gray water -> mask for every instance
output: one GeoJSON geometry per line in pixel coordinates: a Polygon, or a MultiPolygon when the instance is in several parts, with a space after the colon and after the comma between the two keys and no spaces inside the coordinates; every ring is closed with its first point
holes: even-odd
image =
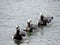
{"type": "Polygon", "coordinates": [[[50,22],[52,23],[46,26],[42,29],[39,29],[39,31],[33,33],[33,36],[32,34],[29,38],[28,36],[29,40],[28,38],[28,43],[25,42],[20,44],[21,45],[60,45],[60,0],[0,0],[0,45],[16,45],[12,39],[11,36],[12,38],[12,36],[15,32],[15,26],[18,25],[19,25],[21,29],[25,28],[26,26],[27,19],[31,18],[32,19],[32,23],[37,24],[38,19],[39,21],[39,17],[40,15],[38,14],[42,12],[44,15],[49,16],[53,16],[54,18],[52,22],[50,22]]]}

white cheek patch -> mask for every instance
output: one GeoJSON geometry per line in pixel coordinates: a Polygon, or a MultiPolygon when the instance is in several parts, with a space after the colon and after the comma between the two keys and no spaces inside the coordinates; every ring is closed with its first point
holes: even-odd
{"type": "Polygon", "coordinates": [[[32,19],[28,19],[27,22],[32,22],[32,19]]]}

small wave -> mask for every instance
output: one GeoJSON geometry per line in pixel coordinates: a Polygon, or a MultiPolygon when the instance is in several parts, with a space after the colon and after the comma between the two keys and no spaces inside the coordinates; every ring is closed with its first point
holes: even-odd
{"type": "Polygon", "coordinates": [[[14,18],[9,17],[7,18],[0,18],[1,19],[16,19],[14,18]]]}
{"type": "Polygon", "coordinates": [[[13,28],[15,26],[4,25],[0,25],[0,28],[3,27],[13,28]]]}

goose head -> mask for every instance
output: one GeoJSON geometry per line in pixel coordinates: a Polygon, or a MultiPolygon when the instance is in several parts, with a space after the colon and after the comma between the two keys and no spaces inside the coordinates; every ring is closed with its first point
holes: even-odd
{"type": "Polygon", "coordinates": [[[16,34],[19,35],[20,31],[19,32],[20,28],[19,30],[19,25],[17,25],[16,28],[16,34]]]}
{"type": "Polygon", "coordinates": [[[16,30],[20,30],[19,25],[17,25],[16,28],[16,30]]]}
{"type": "Polygon", "coordinates": [[[30,27],[32,20],[33,19],[28,19],[27,22],[28,27],[30,27]]]}
{"type": "Polygon", "coordinates": [[[41,16],[40,17],[42,21],[44,17],[43,14],[44,13],[40,13],[41,16]]]}

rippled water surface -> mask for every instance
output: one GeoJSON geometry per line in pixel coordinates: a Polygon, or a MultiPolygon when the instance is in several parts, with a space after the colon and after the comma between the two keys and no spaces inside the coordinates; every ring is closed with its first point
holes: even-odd
{"type": "Polygon", "coordinates": [[[15,26],[18,25],[19,25],[22,30],[26,25],[27,19],[30,18],[32,19],[32,23],[37,24],[38,19],[39,21],[39,17],[40,15],[38,14],[42,12],[44,15],[49,16],[53,16],[54,18],[52,22],[50,22],[52,23],[46,26],[42,28],[44,29],[39,29],[39,31],[35,32],[33,32],[33,36],[32,34],[29,38],[28,36],[29,40],[28,38],[28,42],[27,44],[25,40],[25,42],[20,44],[21,45],[60,45],[60,0],[0,0],[0,45],[16,45],[12,39],[11,38],[12,36],[15,32],[15,26]]]}

